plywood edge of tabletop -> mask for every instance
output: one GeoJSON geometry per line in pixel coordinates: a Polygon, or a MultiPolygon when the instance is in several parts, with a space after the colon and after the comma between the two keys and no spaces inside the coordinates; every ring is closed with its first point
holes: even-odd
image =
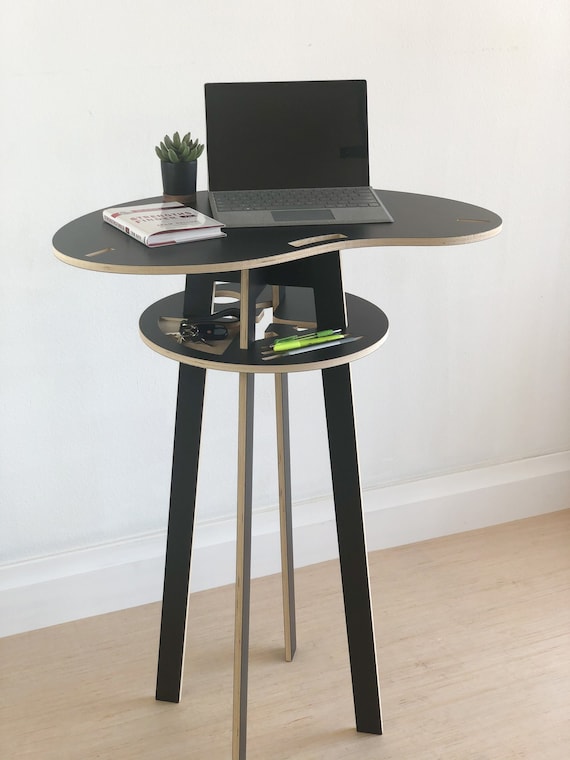
{"type": "MultiPolygon", "coordinates": [[[[63,253],[53,246],[54,255],[63,262],[78,267],[93,271],[132,274],[199,274],[234,271],[259,268],[298,260],[335,251],[343,251],[356,248],[417,246],[426,247],[460,245],[474,243],[491,238],[499,234],[502,228],[502,224],[490,230],[457,236],[402,238],[396,237],[366,238],[334,240],[325,243],[309,245],[305,247],[295,247],[289,250],[252,259],[244,259],[214,263],[191,263],[163,265],[146,265],[114,264],[110,262],[99,261],[94,258],[79,258],[63,253]]],[[[290,245],[294,246],[295,241],[291,241],[290,245]]]]}

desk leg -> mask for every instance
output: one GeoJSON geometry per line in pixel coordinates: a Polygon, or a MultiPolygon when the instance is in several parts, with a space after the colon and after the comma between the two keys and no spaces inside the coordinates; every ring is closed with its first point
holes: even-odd
{"type": "Polygon", "coordinates": [[[249,625],[250,611],[251,539],[252,505],[252,478],[254,374],[240,373],[239,380],[238,455],[238,479],[235,608],[234,655],[233,722],[232,739],[232,760],[245,760],[246,754],[248,670],[249,625]]]}
{"type": "Polygon", "coordinates": [[[280,526],[282,588],[284,621],[285,661],[292,661],[296,648],[296,631],[294,585],[294,574],[291,497],[290,458],[288,395],[288,376],[284,373],[275,373],[276,419],[278,464],[280,526]]]}
{"type": "Polygon", "coordinates": [[[157,680],[156,700],[179,702],[181,693],[190,575],[201,430],[206,370],[180,363],[169,516],[157,680]]]}
{"type": "Polygon", "coordinates": [[[381,709],[367,558],[352,395],[350,366],[346,364],[322,371],[331,465],[342,580],[356,720],[357,731],[378,734],[382,733],[381,709]]]}

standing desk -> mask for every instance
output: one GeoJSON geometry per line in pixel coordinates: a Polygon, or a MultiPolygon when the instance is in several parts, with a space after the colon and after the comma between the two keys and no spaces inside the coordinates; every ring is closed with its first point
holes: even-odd
{"type": "MultiPolygon", "coordinates": [[[[153,350],[179,363],[179,373],[156,695],[156,699],[178,703],[181,693],[201,431],[206,373],[212,369],[239,373],[236,585],[232,760],[246,760],[246,742],[252,499],[254,378],[256,373],[271,373],[275,376],[278,468],[285,645],[285,659],[292,660],[296,648],[292,538],[287,377],[289,373],[320,369],[322,376],[344,602],[357,731],[382,734],[382,720],[351,383],[350,363],[378,349],[388,332],[388,317],[376,306],[343,290],[340,252],[368,247],[450,245],[477,242],[500,233],[501,219],[491,211],[453,200],[402,192],[378,191],[395,222],[382,224],[227,229],[227,237],[154,249],[150,249],[103,222],[101,209],[64,225],[53,237],[54,254],[65,263],[94,271],[133,274],[186,274],[185,291],[157,301],[143,312],[139,324],[142,340],[153,350]],[[261,351],[270,339],[255,340],[255,321],[261,310],[273,309],[273,329],[294,324],[321,329],[344,328],[359,340],[266,361],[261,351]],[[222,347],[178,343],[170,334],[182,318],[211,314],[217,299],[229,296],[239,300],[239,326],[222,347]]],[[[207,192],[197,192],[194,207],[210,215],[207,192]]]]}

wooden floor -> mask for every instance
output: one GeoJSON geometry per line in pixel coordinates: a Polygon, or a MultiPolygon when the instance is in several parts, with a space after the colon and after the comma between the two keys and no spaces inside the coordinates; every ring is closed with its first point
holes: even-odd
{"type": "MultiPolygon", "coordinates": [[[[275,576],[254,581],[252,599],[248,760],[510,760],[567,760],[570,756],[570,510],[491,528],[373,553],[370,559],[385,725],[383,737],[355,733],[338,566],[335,561],[297,570],[298,651],[294,663],[283,662],[279,579],[275,576]]],[[[151,605],[6,638],[0,641],[0,758],[50,760],[214,760],[230,758],[233,588],[223,588],[192,595],[190,607],[189,642],[183,703],[176,705],[157,703],[153,697],[160,606],[151,605]]]]}

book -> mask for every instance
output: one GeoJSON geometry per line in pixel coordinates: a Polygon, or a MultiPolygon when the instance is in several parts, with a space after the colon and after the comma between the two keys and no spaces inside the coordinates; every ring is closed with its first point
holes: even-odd
{"type": "Polygon", "coordinates": [[[225,236],[222,223],[176,201],[170,202],[148,203],[105,209],[103,213],[103,220],[149,247],[157,247],[212,238],[225,236]]]}

